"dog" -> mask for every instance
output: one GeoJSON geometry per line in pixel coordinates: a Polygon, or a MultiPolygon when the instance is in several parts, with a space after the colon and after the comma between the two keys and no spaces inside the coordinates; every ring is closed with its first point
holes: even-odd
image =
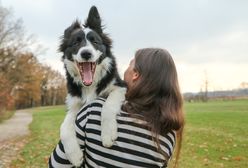
{"type": "Polygon", "coordinates": [[[109,147],[113,145],[114,141],[117,137],[117,125],[116,116],[120,109],[122,104],[125,99],[126,85],[123,80],[120,79],[117,69],[115,58],[111,52],[112,45],[112,40],[103,32],[103,28],[100,16],[96,7],[92,6],[89,12],[88,17],[84,25],[81,25],[79,21],[72,22],[72,25],[65,30],[59,49],[59,51],[63,53],[62,59],[66,71],[67,87],[68,93],[66,98],[66,102],[68,110],[60,129],[60,137],[63,144],[66,155],[70,162],[75,166],[79,166],[82,164],[83,154],[77,141],[74,125],[77,114],[83,105],[93,100],[98,96],[107,98],[102,110],[101,119],[101,134],[102,142],[105,147],[109,147]]]}

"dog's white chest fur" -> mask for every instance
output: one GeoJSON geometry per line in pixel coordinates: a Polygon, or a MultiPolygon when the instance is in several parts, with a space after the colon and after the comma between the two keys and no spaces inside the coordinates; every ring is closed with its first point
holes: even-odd
{"type": "Polygon", "coordinates": [[[93,100],[97,97],[95,87],[87,87],[83,89],[82,90],[82,95],[85,95],[81,97],[82,101],[84,102],[82,103],[88,103],[93,100]]]}

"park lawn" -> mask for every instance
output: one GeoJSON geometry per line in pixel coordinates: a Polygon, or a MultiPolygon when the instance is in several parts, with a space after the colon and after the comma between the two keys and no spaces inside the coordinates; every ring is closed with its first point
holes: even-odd
{"type": "Polygon", "coordinates": [[[51,106],[47,107],[33,108],[33,120],[30,126],[31,134],[28,138],[28,142],[22,150],[16,160],[12,161],[11,167],[18,168],[43,168],[48,167],[47,165],[50,153],[52,152],[59,139],[59,129],[62,122],[64,118],[66,110],[65,106],[51,106]]]}
{"type": "MultiPolygon", "coordinates": [[[[211,101],[207,103],[201,103],[197,102],[193,103],[185,103],[186,124],[182,149],[181,152],[180,168],[201,168],[205,167],[214,168],[218,168],[222,167],[227,168],[234,168],[232,167],[244,168],[248,167],[248,100],[236,100],[232,101],[211,101]]],[[[31,132],[31,136],[29,137],[29,141],[23,149],[15,161],[12,162],[12,167],[32,167],[43,168],[47,167],[47,162],[50,154],[59,140],[59,128],[65,114],[65,106],[56,106],[54,107],[49,107],[35,108],[33,114],[33,121],[30,126],[31,132]]]]}
{"type": "Polygon", "coordinates": [[[185,103],[186,119],[186,126],[184,135],[184,139],[180,164],[180,167],[185,168],[198,168],[203,167],[218,168],[223,167],[228,168],[232,168],[236,167],[240,168],[244,168],[248,167],[248,100],[236,100],[232,101],[214,101],[206,103],[185,103]]]}

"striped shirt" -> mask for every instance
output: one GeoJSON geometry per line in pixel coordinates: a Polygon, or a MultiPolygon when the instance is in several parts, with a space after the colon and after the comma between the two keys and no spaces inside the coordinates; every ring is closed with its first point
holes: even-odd
{"type": "MultiPolygon", "coordinates": [[[[122,111],[117,115],[118,129],[118,137],[113,146],[109,148],[103,147],[101,140],[101,111],[105,100],[98,98],[82,108],[77,116],[75,124],[77,138],[84,156],[84,160],[81,167],[92,168],[102,167],[113,168],[152,168],[167,167],[167,162],[162,154],[157,150],[155,142],[153,140],[152,134],[148,127],[144,125],[145,121],[132,117],[126,112],[122,111]]],[[[66,157],[62,143],[60,140],[49,160],[49,167],[73,167],[66,157]]],[[[159,138],[161,149],[170,158],[173,152],[175,144],[175,131],[170,131],[164,136],[160,135],[159,138]]]]}

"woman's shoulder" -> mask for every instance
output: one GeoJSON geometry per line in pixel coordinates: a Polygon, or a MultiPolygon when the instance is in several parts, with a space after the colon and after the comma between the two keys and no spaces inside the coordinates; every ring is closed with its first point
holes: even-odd
{"type": "Polygon", "coordinates": [[[81,111],[83,111],[88,108],[95,107],[102,107],[106,100],[106,99],[99,97],[95,99],[86,103],[87,104],[84,104],[80,110],[81,111]]]}
{"type": "Polygon", "coordinates": [[[93,112],[97,112],[100,113],[103,105],[104,105],[104,104],[106,100],[106,99],[98,97],[99,98],[93,99],[95,100],[90,101],[84,105],[82,106],[77,115],[79,117],[83,116],[81,115],[87,116],[91,113],[93,112]]]}
{"type": "Polygon", "coordinates": [[[174,146],[175,148],[176,140],[176,131],[172,130],[170,131],[169,131],[164,135],[160,135],[159,137],[160,143],[168,148],[172,151],[173,151],[174,146]]]}
{"type": "Polygon", "coordinates": [[[106,100],[105,98],[97,97],[97,98],[87,103],[89,106],[99,106],[104,104],[106,100]]]}
{"type": "Polygon", "coordinates": [[[90,107],[102,107],[106,100],[106,99],[99,97],[89,102],[88,105],[90,107]]]}

